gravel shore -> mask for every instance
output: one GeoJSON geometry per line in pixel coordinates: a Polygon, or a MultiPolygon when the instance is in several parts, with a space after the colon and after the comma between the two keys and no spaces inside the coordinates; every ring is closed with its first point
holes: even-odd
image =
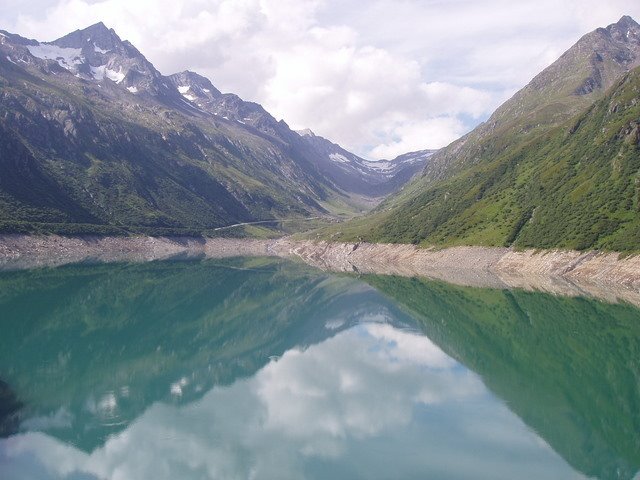
{"type": "Polygon", "coordinates": [[[6,270],[56,266],[86,261],[101,262],[130,261],[138,262],[183,257],[221,258],[239,256],[274,256],[286,258],[298,258],[310,265],[326,271],[427,277],[460,285],[495,288],[519,288],[573,296],[590,296],[612,302],[622,300],[640,306],[640,255],[621,259],[618,254],[608,253],[564,251],[516,251],[506,248],[470,247],[456,247],[444,249],[420,249],[411,245],[333,243],[308,241],[231,239],[221,238],[155,237],[81,237],[0,235],[0,269],[6,270]]]}

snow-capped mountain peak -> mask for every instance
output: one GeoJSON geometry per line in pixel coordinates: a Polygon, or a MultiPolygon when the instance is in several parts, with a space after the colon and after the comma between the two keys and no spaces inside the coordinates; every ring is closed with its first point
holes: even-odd
{"type": "Polygon", "coordinates": [[[40,42],[0,31],[0,65],[10,69],[23,67],[62,85],[77,84],[85,94],[113,100],[126,109],[138,109],[147,101],[156,108],[159,104],[185,113],[209,119],[216,124],[227,123],[259,136],[292,153],[299,162],[314,175],[318,174],[343,191],[378,197],[396,190],[414,174],[421,170],[427,157],[403,161],[372,162],[361,158],[307,129],[293,132],[283,120],[278,121],[259,104],[245,100],[232,93],[222,93],[205,77],[190,71],[185,71],[164,77],[130,42],[121,39],[114,30],[100,23],[75,31],[52,42],[40,42]]]}
{"type": "Polygon", "coordinates": [[[311,129],[307,128],[306,129],[298,130],[296,130],[296,133],[303,137],[307,136],[311,137],[315,137],[316,136],[314,132],[311,129]]]}
{"type": "Polygon", "coordinates": [[[171,86],[155,68],[130,42],[121,40],[114,30],[110,29],[101,22],[84,29],[77,30],[52,42],[40,42],[16,36],[9,38],[16,47],[9,57],[12,62],[34,63],[47,71],[57,74],[66,71],[75,76],[88,81],[109,82],[120,85],[131,93],[140,93],[145,92],[155,96],[171,96],[171,86]]]}
{"type": "Polygon", "coordinates": [[[340,146],[320,136],[316,135],[309,129],[295,131],[315,152],[320,161],[320,168],[335,181],[337,185],[346,190],[377,196],[385,195],[398,188],[423,169],[428,159],[435,152],[430,150],[408,153],[391,160],[372,161],[364,159],[346,150],[340,146]]]}

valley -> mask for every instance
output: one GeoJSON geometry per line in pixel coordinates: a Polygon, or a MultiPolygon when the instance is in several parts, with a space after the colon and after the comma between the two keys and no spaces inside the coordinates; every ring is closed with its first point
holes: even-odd
{"type": "Polygon", "coordinates": [[[623,11],[640,15],[640,7],[622,2],[467,2],[365,2],[257,0],[122,2],[118,0],[35,0],[27,4],[11,0],[0,9],[0,79],[0,435],[1,480],[274,479],[396,479],[491,480],[640,479],[640,25],[623,11]]]}
{"type": "Polygon", "coordinates": [[[442,149],[407,153],[392,160],[369,161],[308,130],[294,131],[260,105],[218,90],[209,79],[188,70],[164,77],[134,46],[100,23],[45,44],[3,31],[0,37],[0,164],[0,231],[7,234],[218,236],[273,238],[294,233],[296,239],[320,239],[335,242],[382,242],[444,247],[469,245],[529,249],[597,250],[636,253],[640,244],[640,137],[638,133],[640,74],[640,26],[627,15],[617,23],[590,32],[471,132],[442,149]]]}
{"type": "MultiPolygon", "coordinates": [[[[321,217],[329,221],[351,217],[372,208],[385,195],[398,189],[423,167],[431,152],[379,163],[366,161],[323,138],[296,133],[257,104],[248,102],[233,94],[222,94],[208,79],[190,71],[164,77],[131,43],[124,41],[101,22],[46,44],[0,31],[0,160],[3,173],[0,179],[0,230],[6,232],[125,235],[130,234],[164,235],[169,234],[194,235],[215,234],[215,229],[236,224],[321,217]]],[[[236,235],[256,234],[238,229],[236,235]]]]}

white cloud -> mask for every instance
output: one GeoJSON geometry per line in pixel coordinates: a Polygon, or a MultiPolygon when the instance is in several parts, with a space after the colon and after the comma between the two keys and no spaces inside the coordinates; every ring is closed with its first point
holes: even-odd
{"type": "Polygon", "coordinates": [[[413,122],[404,121],[385,125],[386,130],[379,136],[386,139],[371,150],[370,156],[377,159],[393,158],[401,154],[427,148],[439,148],[451,142],[466,133],[467,128],[462,121],[454,117],[438,117],[425,120],[413,122]]]}
{"type": "Polygon", "coordinates": [[[0,10],[0,21],[8,29],[27,36],[48,40],[101,20],[137,46],[165,74],[190,68],[208,76],[219,88],[260,103],[295,128],[308,127],[358,153],[376,157],[393,155],[401,150],[440,147],[468,130],[575,42],[584,33],[617,20],[623,13],[640,17],[640,4],[619,0],[583,0],[469,1],[378,0],[366,3],[354,0],[111,0],[34,0],[27,6],[7,0],[12,7],[0,10]],[[417,128],[430,127],[419,134],[417,128]]]}

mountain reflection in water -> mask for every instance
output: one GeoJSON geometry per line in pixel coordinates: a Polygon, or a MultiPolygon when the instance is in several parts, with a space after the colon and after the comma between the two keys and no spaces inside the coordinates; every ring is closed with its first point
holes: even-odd
{"type": "Polygon", "coordinates": [[[639,467],[639,402],[640,314],[634,307],[524,292],[455,287],[441,283],[381,276],[334,276],[289,261],[248,259],[83,266],[0,273],[0,376],[17,396],[21,432],[0,441],[0,472],[3,478],[489,478],[633,478],[639,467]]]}

